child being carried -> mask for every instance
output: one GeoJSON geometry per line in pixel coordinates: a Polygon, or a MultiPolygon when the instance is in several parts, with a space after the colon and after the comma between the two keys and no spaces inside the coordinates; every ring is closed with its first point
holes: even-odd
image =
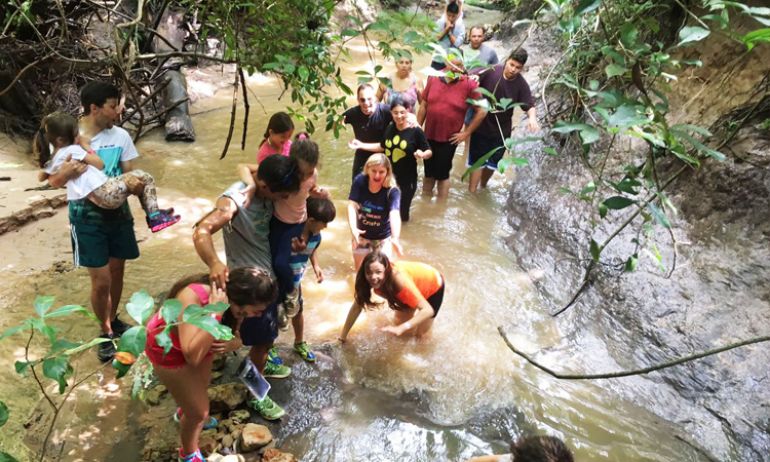
{"type": "Polygon", "coordinates": [[[147,222],[153,234],[180,221],[180,215],[173,215],[173,209],[163,210],[158,208],[154,178],[143,170],[133,170],[116,177],[109,177],[101,170],[105,164],[98,155],[90,150],[86,150],[75,142],[78,132],[77,120],[69,114],[54,112],[43,119],[40,132],[35,139],[37,149],[40,154],[40,165],[44,170],[38,178],[42,181],[55,172],[69,158],[83,162],[89,166],[81,175],[67,182],[67,200],[71,201],[86,198],[99,207],[106,209],[117,209],[126,201],[129,195],[137,195],[147,215],[147,222]],[[49,145],[54,148],[52,160],[49,145]]]}

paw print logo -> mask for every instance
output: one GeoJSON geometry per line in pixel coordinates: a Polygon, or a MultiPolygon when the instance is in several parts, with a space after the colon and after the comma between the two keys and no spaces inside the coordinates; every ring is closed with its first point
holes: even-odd
{"type": "Polygon", "coordinates": [[[406,156],[406,152],[404,151],[407,147],[407,140],[401,139],[399,135],[395,135],[392,139],[387,139],[385,142],[385,152],[386,156],[390,157],[393,163],[395,163],[406,156]]]}

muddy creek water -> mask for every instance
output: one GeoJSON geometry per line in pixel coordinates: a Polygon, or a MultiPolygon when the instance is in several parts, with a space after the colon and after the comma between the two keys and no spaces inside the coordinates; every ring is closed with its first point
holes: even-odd
{"type": "MultiPolygon", "coordinates": [[[[393,339],[377,330],[391,319],[385,310],[363,314],[344,348],[334,344],[352,299],[353,271],[345,209],[353,154],[346,146],[353,133],[348,129],[338,140],[326,133],[313,136],[322,149],[320,183],[331,190],[339,215],[324,233],[318,256],[327,280],[318,285],[311,276],[304,280],[306,339],[321,348],[317,365],[301,364],[289,351],[293,333],[282,333],[278,341],[284,355],[294,367],[294,378],[287,382],[273,381],[276,400],[288,410],[281,424],[271,425],[280,446],[305,460],[458,461],[481,453],[504,452],[510,439],[535,431],[562,436],[581,461],[698,461],[701,456],[674,436],[673,428],[645,410],[616,398],[612,382],[569,382],[552,379],[512,355],[495,329],[501,324],[523,345],[553,345],[561,337],[540,303],[529,275],[516,266],[514,253],[504,245],[504,238],[512,232],[504,215],[506,188],[502,177],[496,177],[488,191],[471,197],[459,180],[465,159],[456,158],[451,196],[445,205],[418,196],[413,203],[412,221],[403,227],[402,240],[408,258],[432,263],[446,276],[447,290],[443,306],[428,340],[393,339]]],[[[236,141],[224,161],[217,160],[228,129],[231,90],[225,90],[193,107],[198,140],[191,144],[168,144],[158,130],[139,141],[140,167],[154,174],[163,203],[172,205],[183,215],[183,223],[152,236],[137,226],[143,256],[127,265],[124,299],[140,287],[159,294],[184,274],[206,271],[191,245],[192,224],[210,208],[218,194],[234,180],[237,162],[252,162],[269,114],[285,108],[286,102],[277,100],[280,89],[274,80],[254,77],[250,82],[252,110],[247,151],[241,151],[236,141]]],[[[68,460],[137,461],[144,436],[130,429],[144,406],[127,398],[128,384],[117,384],[107,370],[75,394],[71,414],[62,417],[78,444],[67,446],[68,460]]],[[[71,272],[39,275],[33,284],[14,284],[18,289],[4,288],[4,300],[13,302],[0,322],[3,329],[28,317],[35,292],[56,295],[59,302],[88,305],[88,277],[83,269],[71,272]]],[[[24,351],[1,344],[3,374],[0,378],[0,395],[4,401],[17,401],[16,410],[28,412],[35,394],[33,381],[15,377],[10,366],[24,351]]],[[[354,72],[368,66],[365,48],[354,42],[348,82],[355,82],[354,72]]],[[[76,325],[62,325],[72,336],[91,336],[93,328],[76,325]]],[[[581,363],[567,359],[559,366],[579,371],[581,363]]],[[[67,230],[64,226],[51,240],[68,240],[67,230]]],[[[84,358],[83,371],[97,365],[94,358],[84,358]]],[[[241,121],[236,122],[234,141],[240,140],[241,121]]],[[[134,207],[137,224],[143,221],[140,210],[134,207]]],[[[168,432],[178,431],[169,418],[168,432]]]]}

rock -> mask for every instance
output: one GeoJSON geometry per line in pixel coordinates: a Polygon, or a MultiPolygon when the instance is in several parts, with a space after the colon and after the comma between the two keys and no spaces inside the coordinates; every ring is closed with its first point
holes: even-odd
{"type": "Polygon", "coordinates": [[[211,380],[214,381],[215,381],[219,379],[223,376],[223,372],[221,371],[216,371],[211,373],[211,380]]]}
{"type": "Polygon", "coordinates": [[[228,418],[234,422],[232,423],[244,423],[249,421],[251,417],[249,410],[240,409],[232,411],[228,414],[228,418]]]}
{"type": "Polygon", "coordinates": [[[290,453],[286,453],[274,448],[269,448],[262,456],[262,462],[297,462],[296,457],[290,453]]]}
{"type": "Polygon", "coordinates": [[[226,363],[226,356],[224,355],[216,355],[212,363],[212,371],[219,371],[223,369],[225,367],[226,363]]]}
{"type": "Polygon", "coordinates": [[[199,440],[199,449],[206,455],[211,454],[218,450],[220,446],[217,441],[216,436],[216,430],[212,429],[208,430],[204,430],[200,435],[199,440]]]}
{"type": "Polygon", "coordinates": [[[245,402],[248,395],[248,390],[242,383],[231,383],[215,386],[208,389],[208,395],[210,403],[210,413],[222,412],[235,409],[245,402]]]}
{"type": "Polygon", "coordinates": [[[230,434],[228,434],[223,437],[221,441],[222,447],[226,448],[230,448],[232,447],[235,440],[233,436],[230,434]]]}
{"type": "Polygon", "coordinates": [[[257,424],[250,423],[245,425],[240,436],[239,450],[243,452],[251,452],[256,450],[272,441],[273,437],[270,431],[266,426],[257,424]]]}
{"type": "Polygon", "coordinates": [[[145,402],[150,405],[155,406],[159,404],[160,403],[161,395],[157,390],[153,389],[147,391],[145,395],[145,402]]]}

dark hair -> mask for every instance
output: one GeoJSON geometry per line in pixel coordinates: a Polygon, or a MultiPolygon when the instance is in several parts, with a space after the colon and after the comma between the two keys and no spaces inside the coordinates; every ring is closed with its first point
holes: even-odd
{"type": "Polygon", "coordinates": [[[369,266],[374,263],[379,263],[383,265],[385,269],[385,274],[381,290],[382,295],[388,303],[391,309],[402,311],[408,310],[408,308],[399,302],[396,296],[398,292],[393,274],[393,266],[387,256],[378,249],[366,255],[356,275],[355,286],[355,300],[361,307],[366,308],[374,305],[371,300],[371,294],[372,290],[371,286],[366,278],[366,271],[369,266]]]}
{"type": "Polygon", "coordinates": [[[111,98],[120,99],[120,90],[115,86],[109,83],[98,81],[92,81],[81,87],[80,95],[81,103],[83,107],[85,116],[90,114],[90,105],[94,104],[98,107],[103,106],[107,100],[111,98]]]}
{"type": "Polygon", "coordinates": [[[446,9],[446,13],[459,14],[460,9],[458,4],[454,1],[448,3],[446,9]]]}
{"type": "Polygon", "coordinates": [[[480,25],[473,25],[469,30],[469,34],[473,32],[474,29],[479,29],[482,33],[483,35],[486,32],[484,26],[480,25]]]}
{"type": "Polygon", "coordinates": [[[296,159],[279,154],[275,154],[267,157],[260,163],[257,175],[258,179],[264,182],[273,193],[279,193],[284,192],[293,193],[299,191],[300,181],[300,173],[298,168],[296,159]]]}
{"type": "Polygon", "coordinates": [[[336,216],[336,208],[331,200],[327,199],[309,197],[306,201],[306,208],[308,217],[321,222],[326,223],[332,222],[336,216]]]}
{"type": "Polygon", "coordinates": [[[523,65],[526,64],[528,57],[527,51],[523,48],[517,48],[510,53],[508,60],[514,60],[518,62],[523,65]]]}
{"type": "Polygon", "coordinates": [[[44,117],[41,123],[41,127],[33,140],[35,150],[39,157],[39,163],[40,167],[44,167],[51,157],[49,143],[53,143],[59,137],[64,138],[66,145],[74,144],[78,133],[78,123],[76,118],[70,115],[62,112],[54,112],[44,117]]]}
{"type": "Polygon", "coordinates": [[[270,134],[271,129],[275,133],[283,133],[294,129],[295,127],[291,118],[286,112],[276,112],[270,118],[268,124],[264,133],[262,143],[261,141],[260,146],[266,142],[270,134]]]}
{"type": "Polygon", "coordinates": [[[414,101],[404,98],[399,94],[397,94],[391,99],[390,104],[391,110],[397,106],[401,106],[408,111],[414,107],[414,101]]]}
{"type": "Polygon", "coordinates": [[[529,462],[574,462],[574,458],[571,452],[564,442],[558,438],[551,436],[531,436],[521,438],[511,445],[511,451],[514,461],[529,462]]]}
{"type": "Polygon", "coordinates": [[[298,161],[302,161],[314,168],[317,166],[320,156],[318,144],[309,139],[298,139],[292,144],[289,157],[297,160],[298,161]]]}
{"type": "Polygon", "coordinates": [[[361,91],[365,89],[370,89],[374,91],[374,87],[371,84],[367,83],[363,83],[358,86],[356,93],[357,97],[359,97],[361,91]]]}
{"type": "MultiPolygon", "coordinates": [[[[273,302],[277,295],[277,285],[265,270],[254,267],[243,267],[234,269],[229,272],[229,279],[225,291],[229,301],[240,306],[247,305],[252,305],[260,303],[269,304],[273,302]]],[[[167,298],[174,298],[185,288],[191,284],[196,283],[210,285],[210,274],[202,273],[185,277],[176,282],[169,291],[167,298]]],[[[221,323],[233,329],[237,323],[229,307],[222,315],[221,323]]]]}

